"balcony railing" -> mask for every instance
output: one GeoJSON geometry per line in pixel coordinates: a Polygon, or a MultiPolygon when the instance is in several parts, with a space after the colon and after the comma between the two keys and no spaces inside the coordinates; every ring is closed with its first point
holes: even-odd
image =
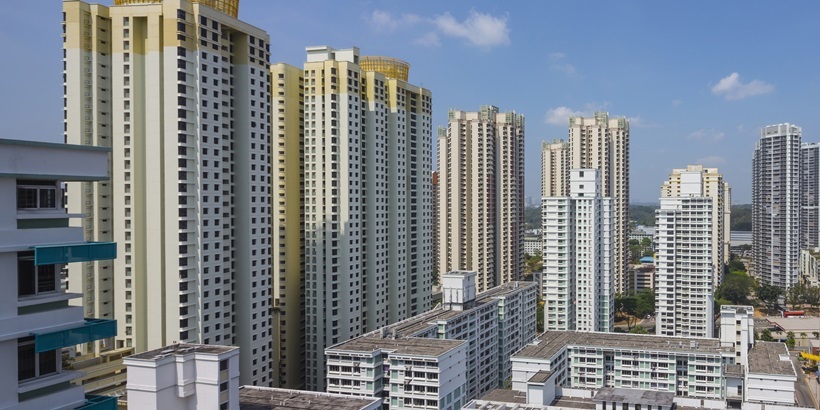
{"type": "Polygon", "coordinates": [[[50,332],[42,333],[33,333],[35,340],[35,352],[43,352],[81,344],[115,336],[117,329],[115,320],[103,319],[92,319],[86,318],[84,324],[73,328],[50,332]]]}

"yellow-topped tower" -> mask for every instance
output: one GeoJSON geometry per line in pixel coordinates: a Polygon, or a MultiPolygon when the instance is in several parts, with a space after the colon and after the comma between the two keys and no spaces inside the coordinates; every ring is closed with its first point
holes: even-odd
{"type": "MultiPolygon", "coordinates": [[[[239,0],[189,0],[193,3],[198,3],[209,7],[226,14],[234,18],[238,17],[239,0]]],[[[151,4],[162,3],[162,0],[114,0],[114,4],[117,5],[145,4],[146,3],[151,4]]]]}
{"type": "Polygon", "coordinates": [[[361,56],[359,62],[360,67],[365,71],[371,71],[380,73],[389,78],[395,78],[407,82],[409,77],[409,71],[410,65],[406,62],[395,58],[380,56],[361,56]]]}

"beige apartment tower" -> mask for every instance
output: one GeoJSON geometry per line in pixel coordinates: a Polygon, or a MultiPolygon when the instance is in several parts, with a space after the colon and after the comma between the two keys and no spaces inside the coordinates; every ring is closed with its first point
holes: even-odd
{"type": "Polygon", "coordinates": [[[478,112],[450,110],[448,128],[438,130],[438,150],[439,193],[438,198],[439,272],[471,270],[477,271],[476,284],[478,293],[511,281],[520,280],[523,273],[524,207],[524,116],[513,112],[501,113],[495,106],[482,106],[478,112]]]}
{"type": "Polygon", "coordinates": [[[304,343],[305,322],[304,297],[304,247],[305,243],[304,224],[304,127],[303,118],[304,100],[303,69],[281,63],[271,65],[271,139],[271,182],[272,262],[273,288],[272,325],[274,364],[273,387],[303,388],[305,366],[304,343]]]}
{"type": "Polygon", "coordinates": [[[69,186],[69,211],[88,215],[82,222],[87,240],[116,240],[119,257],[112,262],[82,264],[69,270],[70,290],[84,292],[83,308],[113,317],[118,321],[117,347],[133,347],[137,353],[179,342],[236,345],[244,351],[240,363],[242,384],[271,385],[274,370],[271,331],[270,202],[269,37],[264,31],[237,20],[238,0],[115,0],[111,7],[64,0],[64,34],[65,140],[70,143],[111,147],[111,183],[79,183],[69,186]]]}
{"type": "Polygon", "coordinates": [[[432,262],[431,157],[432,141],[431,91],[408,83],[409,64],[387,57],[360,57],[358,48],[338,49],[320,46],[307,48],[307,60],[302,69],[278,63],[272,66],[272,121],[275,144],[272,157],[274,256],[273,260],[274,292],[274,331],[278,331],[279,366],[277,380],[278,385],[325,391],[325,348],[426,311],[431,306],[432,262]]]}
{"type": "Polygon", "coordinates": [[[542,146],[541,197],[564,197],[569,195],[568,191],[570,167],[570,158],[569,143],[559,139],[549,142],[543,142],[542,146]]]}
{"type": "Polygon", "coordinates": [[[707,168],[700,165],[690,165],[682,169],[673,169],[668,180],[664,182],[661,188],[661,198],[682,197],[686,184],[692,185],[699,180],[701,187],[699,195],[712,199],[711,216],[712,232],[711,236],[712,248],[711,253],[714,272],[714,287],[721,284],[724,265],[728,263],[730,254],[729,249],[731,209],[731,188],[717,168],[707,168]],[[684,181],[681,175],[687,175],[688,180],[684,181]]]}
{"type": "Polygon", "coordinates": [[[629,293],[631,284],[627,279],[628,265],[629,199],[629,121],[625,118],[610,118],[607,112],[598,112],[592,117],[569,117],[569,137],[570,165],[571,169],[589,168],[601,170],[602,197],[611,197],[613,202],[614,243],[614,283],[615,293],[629,293]]]}

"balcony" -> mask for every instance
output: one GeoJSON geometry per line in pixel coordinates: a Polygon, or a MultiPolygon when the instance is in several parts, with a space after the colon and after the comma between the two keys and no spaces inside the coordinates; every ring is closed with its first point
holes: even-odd
{"type": "Polygon", "coordinates": [[[33,333],[35,340],[35,350],[37,353],[76,345],[107,338],[112,337],[116,335],[116,321],[107,319],[92,319],[86,318],[84,323],[78,326],[72,328],[50,332],[38,333],[33,333]]]}
{"type": "Polygon", "coordinates": [[[82,406],[75,408],[75,410],[117,410],[117,397],[112,396],[108,396],[86,395],[86,404],[82,406]]]}
{"type": "Polygon", "coordinates": [[[108,260],[115,259],[117,255],[116,243],[112,242],[85,242],[85,243],[65,245],[33,246],[35,265],[39,266],[43,265],[62,264],[74,262],[83,262],[101,260],[108,260]]]}

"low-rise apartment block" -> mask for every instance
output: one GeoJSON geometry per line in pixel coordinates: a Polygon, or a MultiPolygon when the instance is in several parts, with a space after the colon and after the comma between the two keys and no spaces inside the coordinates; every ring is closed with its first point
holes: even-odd
{"type": "Polygon", "coordinates": [[[440,408],[458,408],[468,401],[505,384],[512,375],[511,355],[531,341],[535,336],[538,285],[533,282],[511,282],[479,294],[476,293],[475,271],[465,272],[452,272],[442,275],[442,304],[425,313],[326,349],[328,392],[368,397],[382,397],[391,408],[423,408],[434,405],[440,408]]]}

